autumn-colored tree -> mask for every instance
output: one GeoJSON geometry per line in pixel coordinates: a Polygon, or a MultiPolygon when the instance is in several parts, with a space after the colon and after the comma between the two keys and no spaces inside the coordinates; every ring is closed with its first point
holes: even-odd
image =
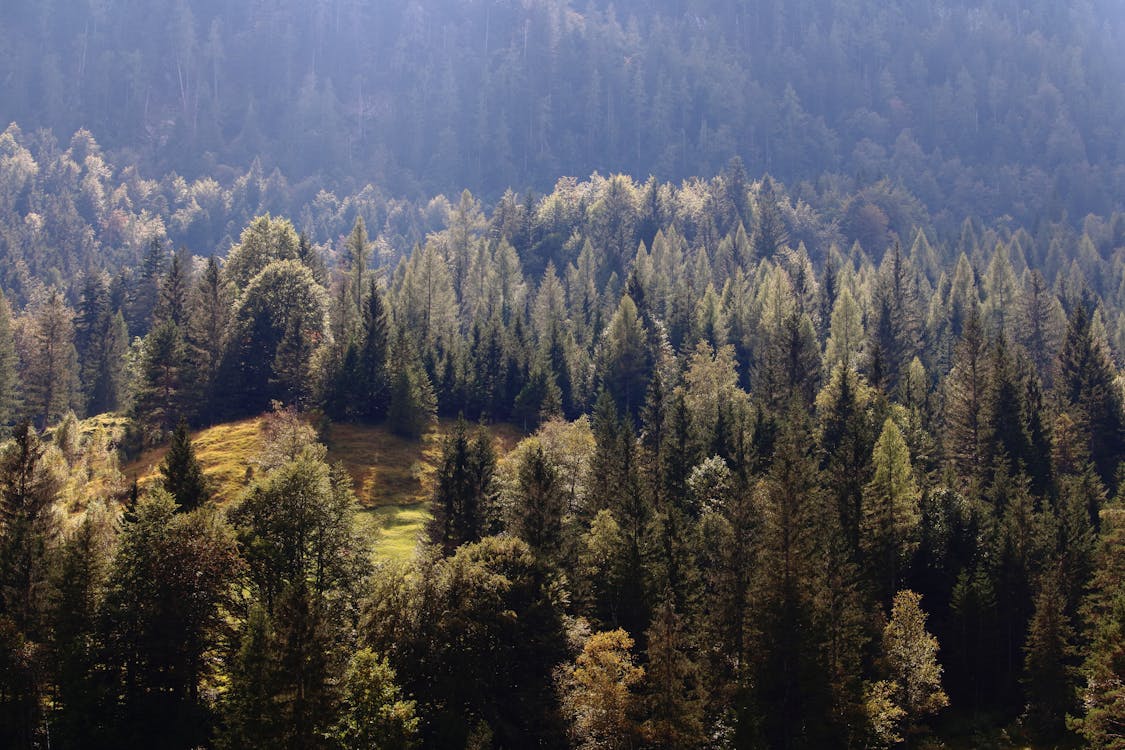
{"type": "Polygon", "coordinates": [[[641,700],[638,690],[645,676],[644,669],[634,664],[631,652],[635,642],[623,629],[593,633],[588,638],[574,664],[563,667],[559,677],[562,708],[570,724],[569,733],[577,747],[587,750],[606,748],[610,750],[625,750],[637,744],[641,730],[638,718],[641,700]]]}

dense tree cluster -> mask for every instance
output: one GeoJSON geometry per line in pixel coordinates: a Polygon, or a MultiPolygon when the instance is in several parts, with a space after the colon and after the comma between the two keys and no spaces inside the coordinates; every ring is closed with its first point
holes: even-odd
{"type": "Polygon", "coordinates": [[[10,743],[254,747],[515,747],[883,747],[920,740],[947,713],[1054,742],[1068,732],[1100,748],[1120,741],[1123,638],[1120,463],[1125,457],[1125,402],[1116,364],[1125,341],[1125,256],[1116,217],[1016,230],[970,222],[948,243],[917,226],[843,247],[816,229],[832,223],[768,178],[740,181],[736,167],[716,179],[675,186],[620,176],[565,182],[538,201],[508,196],[487,214],[467,191],[409,256],[386,266],[360,218],[335,249],[309,243],[285,218],[254,217],[222,263],[151,245],[126,296],[103,274],[91,274],[74,309],[62,289],[41,282],[23,306],[0,305],[0,377],[5,413],[20,421],[0,454],[0,704],[10,743]],[[329,465],[304,412],[332,420],[381,423],[408,437],[430,432],[437,417],[463,417],[445,428],[426,537],[410,563],[371,565],[370,546],[353,525],[354,497],[342,471],[329,465]],[[187,426],[271,409],[264,450],[241,498],[215,497],[193,455],[187,426]],[[129,415],[134,446],[171,441],[156,489],[131,492],[105,434],[81,435],[74,415],[109,408],[129,415]],[[487,423],[512,421],[528,435],[510,452],[499,451],[487,423]]]}

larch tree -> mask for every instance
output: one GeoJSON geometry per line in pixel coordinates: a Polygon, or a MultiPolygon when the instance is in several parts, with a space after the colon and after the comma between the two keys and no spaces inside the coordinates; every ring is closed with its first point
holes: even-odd
{"type": "Polygon", "coordinates": [[[908,567],[919,544],[920,496],[914,476],[909,450],[901,431],[893,419],[888,418],[875,445],[872,458],[873,476],[863,490],[860,529],[860,546],[868,559],[868,569],[878,582],[877,588],[883,601],[889,600],[897,589],[904,571],[908,567]]]}
{"type": "Polygon", "coordinates": [[[938,642],[926,629],[927,614],[921,609],[921,596],[913,591],[905,590],[897,593],[894,598],[890,619],[883,631],[882,646],[882,660],[885,674],[892,684],[891,696],[894,703],[905,712],[906,732],[910,734],[919,731],[921,722],[948,705],[948,698],[942,688],[941,679],[943,670],[937,659],[938,642]]]}
{"type": "Polygon", "coordinates": [[[635,746],[640,736],[639,713],[641,700],[638,692],[645,675],[644,669],[635,665],[632,656],[633,640],[623,629],[590,634],[574,664],[564,667],[559,679],[562,707],[570,725],[569,733],[578,748],[585,750],[627,750],[635,746]]]}
{"type": "Polygon", "coordinates": [[[863,360],[864,333],[861,309],[846,286],[837,296],[831,312],[831,319],[824,360],[825,369],[830,371],[839,363],[848,368],[856,368],[863,360]]]}
{"type": "Polygon", "coordinates": [[[11,307],[6,299],[0,291],[0,425],[10,424],[19,408],[17,396],[19,382],[18,359],[16,351],[11,307]]]}
{"type": "Polygon", "coordinates": [[[41,426],[48,426],[78,404],[78,361],[74,341],[73,312],[66,304],[62,294],[57,290],[52,290],[35,299],[26,311],[22,322],[19,349],[27,412],[41,426]]]}

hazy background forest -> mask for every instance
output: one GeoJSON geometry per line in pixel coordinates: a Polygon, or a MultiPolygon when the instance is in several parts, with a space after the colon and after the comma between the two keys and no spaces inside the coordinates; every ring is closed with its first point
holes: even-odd
{"type": "Polygon", "coordinates": [[[862,186],[889,176],[948,221],[1009,216],[1021,224],[1111,211],[1122,192],[1122,35],[1125,18],[1114,0],[901,2],[797,0],[580,3],[561,0],[430,2],[335,0],[260,2],[82,0],[9,0],[0,37],[0,116],[31,131],[45,126],[64,139],[80,128],[89,129],[121,166],[134,165],[149,178],[175,171],[188,180],[209,176],[227,185],[256,158],[268,174],[276,166],[292,184],[352,194],[369,181],[393,196],[417,198],[469,189],[492,202],[507,188],[546,191],[559,176],[619,172],[668,180],[717,173],[737,154],[752,174],[770,173],[787,184],[862,186]]]}
{"type": "Polygon", "coordinates": [[[0,22],[0,558],[0,745],[15,747],[555,748],[559,749],[1125,747],[1125,143],[1125,10],[1112,0],[642,2],[317,0],[6,0],[0,22]]]}

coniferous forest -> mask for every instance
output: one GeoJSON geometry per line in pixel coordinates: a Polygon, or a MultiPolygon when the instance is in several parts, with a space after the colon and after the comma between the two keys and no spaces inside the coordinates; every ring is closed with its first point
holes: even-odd
{"type": "Polygon", "coordinates": [[[15,748],[559,748],[641,750],[752,748],[1125,748],[1125,51],[1125,14],[1114,2],[639,2],[330,0],[285,2],[9,2],[0,29],[0,183],[0,746],[15,748]]]}

